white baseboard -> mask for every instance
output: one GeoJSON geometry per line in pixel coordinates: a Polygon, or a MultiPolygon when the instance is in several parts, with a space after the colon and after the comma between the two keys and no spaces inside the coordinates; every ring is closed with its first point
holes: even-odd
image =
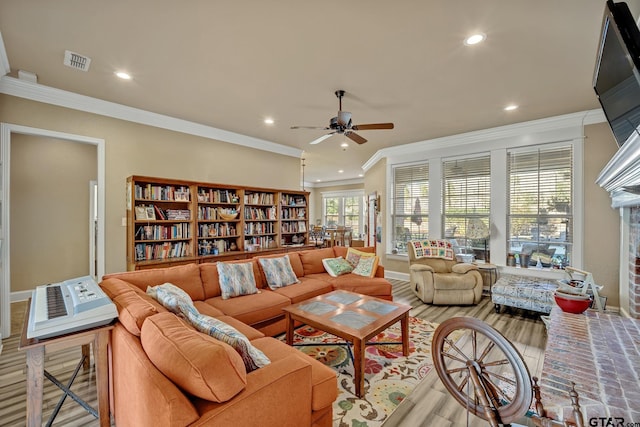
{"type": "Polygon", "coordinates": [[[10,295],[10,301],[11,303],[23,301],[27,301],[28,299],[32,297],[32,292],[33,291],[30,290],[26,291],[19,291],[11,292],[10,295]]]}
{"type": "Polygon", "coordinates": [[[410,279],[409,274],[407,273],[403,273],[395,271],[391,271],[385,270],[385,278],[398,280],[409,281],[410,279]]]}

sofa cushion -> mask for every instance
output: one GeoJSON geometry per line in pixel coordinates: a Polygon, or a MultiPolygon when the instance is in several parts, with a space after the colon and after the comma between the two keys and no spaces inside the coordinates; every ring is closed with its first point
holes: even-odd
{"type": "Polygon", "coordinates": [[[123,280],[118,278],[112,277],[113,278],[106,279],[100,282],[100,286],[105,293],[113,300],[117,296],[121,294],[133,291],[140,294],[145,294],[145,291],[134,285],[123,280]]]}
{"type": "MultiPolygon", "coordinates": [[[[344,258],[346,258],[347,253],[350,247],[344,246],[337,246],[337,245],[333,247],[334,255],[335,256],[341,256],[344,258]]],[[[367,246],[369,247],[358,247],[357,250],[364,253],[371,253],[375,255],[375,247],[371,246],[367,246]]]]}
{"type": "Polygon", "coordinates": [[[334,253],[332,248],[325,248],[321,249],[304,251],[299,252],[299,254],[302,264],[304,272],[304,275],[311,274],[323,273],[325,272],[322,260],[326,258],[335,258],[334,253]]]}
{"type": "MultiPolygon", "coordinates": [[[[221,290],[219,282],[219,276],[217,267],[217,263],[202,263],[200,266],[200,272],[203,284],[205,295],[205,299],[216,297],[221,295],[221,290]]],[[[266,286],[260,267],[256,259],[255,258],[251,260],[246,260],[224,261],[228,264],[252,262],[252,264],[254,277],[256,282],[256,287],[259,289],[265,288],[266,286]]]]}
{"type": "Polygon", "coordinates": [[[261,338],[252,342],[256,347],[260,349],[272,360],[279,360],[290,355],[294,355],[312,364],[312,402],[311,404],[312,410],[319,410],[331,406],[333,402],[337,397],[337,381],[335,371],[314,359],[292,347],[288,346],[282,342],[271,338],[261,338]]]}
{"type": "MultiPolygon", "coordinates": [[[[304,276],[304,271],[303,267],[302,262],[299,255],[302,252],[291,252],[286,254],[289,258],[290,264],[296,277],[299,278],[304,276]]],[[[282,253],[279,254],[265,255],[258,256],[252,259],[256,260],[268,258],[275,258],[282,257],[282,253]]]]}
{"type": "Polygon", "coordinates": [[[284,316],[282,308],[291,304],[290,299],[275,292],[270,290],[262,290],[259,294],[237,297],[224,300],[220,297],[211,298],[205,301],[226,314],[235,318],[249,325],[255,325],[266,320],[275,319],[284,316]]]}
{"type": "Polygon", "coordinates": [[[278,257],[257,258],[267,283],[272,290],[293,284],[300,283],[292,268],[289,257],[286,253],[284,256],[278,257]]]}
{"type": "Polygon", "coordinates": [[[390,282],[383,278],[376,277],[372,278],[355,275],[351,273],[334,278],[325,276],[325,280],[332,284],[334,289],[339,290],[344,290],[376,297],[390,297],[392,294],[392,286],[390,282]]]}
{"type": "Polygon", "coordinates": [[[342,257],[335,258],[327,258],[322,260],[322,262],[326,272],[332,277],[337,277],[343,274],[351,273],[353,270],[353,266],[342,257]]]}
{"type": "Polygon", "coordinates": [[[132,334],[139,337],[140,336],[141,328],[146,318],[160,313],[168,311],[156,301],[150,297],[132,290],[120,293],[112,299],[118,311],[118,319],[127,330],[132,334]]]}
{"type": "Polygon", "coordinates": [[[258,293],[253,268],[252,262],[234,263],[219,262],[216,264],[218,272],[222,299],[228,299],[234,297],[258,293]]]}
{"type": "Polygon", "coordinates": [[[102,280],[105,280],[113,277],[118,278],[135,285],[145,292],[148,286],[154,286],[166,283],[172,283],[184,290],[188,293],[192,300],[204,300],[205,296],[202,282],[200,276],[200,269],[196,263],[164,268],[159,268],[118,273],[105,275],[102,280]]]}
{"type": "Polygon", "coordinates": [[[221,320],[213,317],[201,314],[197,312],[189,312],[187,316],[190,324],[197,330],[232,346],[242,358],[247,373],[270,364],[270,360],[265,356],[263,352],[253,346],[246,336],[233,327],[221,320]]]}
{"type": "Polygon", "coordinates": [[[172,313],[161,313],[150,317],[143,324],[141,334],[141,342],[146,354],[154,365],[173,382],[188,393],[211,401],[220,402],[228,401],[245,388],[246,382],[246,372],[244,364],[238,353],[230,346],[195,330],[172,313]]]}
{"type": "Polygon", "coordinates": [[[298,284],[277,289],[273,292],[291,299],[291,303],[297,303],[316,296],[330,292],[334,289],[331,284],[325,281],[306,277],[302,277],[299,284],[298,284]]]}
{"type": "Polygon", "coordinates": [[[365,257],[360,257],[357,265],[353,270],[353,274],[354,274],[366,277],[374,277],[376,272],[379,260],[379,256],[365,257]]]}

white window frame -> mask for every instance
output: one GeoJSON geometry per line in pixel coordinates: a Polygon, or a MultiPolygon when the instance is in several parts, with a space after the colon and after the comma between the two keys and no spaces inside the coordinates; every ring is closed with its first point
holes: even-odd
{"type": "Polygon", "coordinates": [[[339,198],[338,207],[338,224],[343,226],[345,217],[344,208],[345,208],[344,199],[347,198],[356,197],[359,202],[359,213],[358,218],[359,230],[353,230],[354,236],[364,233],[364,226],[366,217],[365,214],[365,208],[366,204],[365,199],[365,194],[364,190],[345,190],[343,191],[321,192],[322,200],[322,221],[323,225],[326,225],[326,205],[325,200],[329,198],[339,198]]]}

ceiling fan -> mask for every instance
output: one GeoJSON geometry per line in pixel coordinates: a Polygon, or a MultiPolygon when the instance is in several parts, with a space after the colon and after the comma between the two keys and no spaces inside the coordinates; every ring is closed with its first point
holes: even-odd
{"type": "Polygon", "coordinates": [[[332,131],[310,142],[310,144],[317,144],[336,134],[343,134],[358,144],[362,144],[368,141],[353,131],[366,130],[391,129],[395,128],[393,123],[384,123],[368,124],[352,125],[351,113],[346,111],[342,111],[342,98],[345,94],[345,90],[338,90],[334,93],[339,100],[339,110],[336,117],[330,118],[330,123],[328,127],[298,126],[292,126],[291,129],[318,129],[329,130],[332,131]]]}

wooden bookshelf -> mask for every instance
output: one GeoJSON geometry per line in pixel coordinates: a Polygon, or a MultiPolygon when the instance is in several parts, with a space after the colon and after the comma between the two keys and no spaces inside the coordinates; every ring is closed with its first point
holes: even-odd
{"type": "Polygon", "coordinates": [[[309,223],[308,212],[309,192],[248,187],[139,176],[132,176],[127,179],[127,269],[132,270],[176,265],[194,262],[215,262],[220,260],[243,259],[263,253],[276,253],[307,248],[309,223]]]}

